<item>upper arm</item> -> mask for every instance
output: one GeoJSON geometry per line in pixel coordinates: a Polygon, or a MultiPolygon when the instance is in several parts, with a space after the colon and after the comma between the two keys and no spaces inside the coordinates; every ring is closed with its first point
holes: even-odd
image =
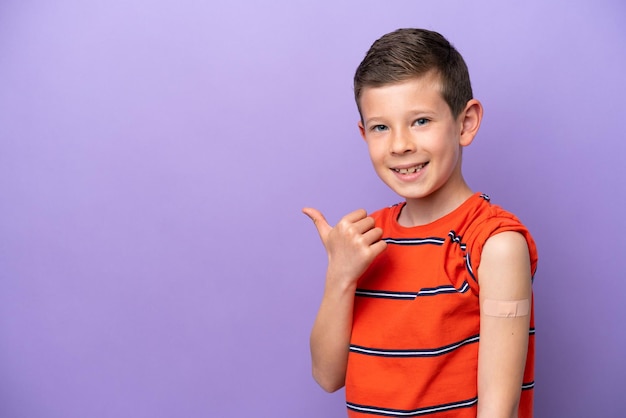
{"type": "Polygon", "coordinates": [[[507,317],[499,317],[484,311],[484,302],[488,300],[500,302],[527,301],[530,305],[532,296],[531,283],[531,264],[527,242],[523,235],[517,232],[507,231],[490,237],[484,245],[478,270],[478,279],[480,288],[479,297],[481,307],[478,376],[479,417],[496,416],[516,416],[520,396],[528,346],[530,314],[507,317]]]}

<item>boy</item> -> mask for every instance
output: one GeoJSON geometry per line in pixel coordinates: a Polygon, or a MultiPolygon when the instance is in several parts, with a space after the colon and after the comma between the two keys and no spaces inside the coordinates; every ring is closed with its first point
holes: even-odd
{"type": "Polygon", "coordinates": [[[310,337],[313,377],[329,393],[345,386],[349,417],[532,417],[534,377],[534,324],[531,283],[537,260],[535,244],[526,228],[511,214],[490,203],[487,195],[472,192],[464,180],[461,169],[462,149],[473,141],[481,122],[483,110],[480,102],[473,98],[468,71],[462,56],[439,33],[417,29],[402,29],[385,35],[374,43],[359,66],[354,77],[355,97],[360,116],[359,128],[378,176],[405,201],[367,216],[364,210],[353,211],[331,227],[320,212],[309,207],[303,210],[314,222],[329,257],[323,298],[310,337]]]}

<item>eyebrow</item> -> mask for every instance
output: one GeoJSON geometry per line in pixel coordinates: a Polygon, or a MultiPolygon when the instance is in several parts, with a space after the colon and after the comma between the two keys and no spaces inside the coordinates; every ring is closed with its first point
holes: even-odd
{"type": "MultiPolygon", "coordinates": [[[[411,110],[405,113],[411,118],[431,117],[435,116],[437,112],[435,110],[415,109],[416,110],[411,110]]],[[[383,120],[387,119],[383,116],[376,115],[368,118],[363,119],[365,123],[370,123],[373,121],[383,120]]]]}

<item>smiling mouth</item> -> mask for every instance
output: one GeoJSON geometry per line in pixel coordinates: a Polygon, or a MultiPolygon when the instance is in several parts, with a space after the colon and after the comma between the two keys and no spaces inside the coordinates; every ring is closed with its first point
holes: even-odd
{"type": "Polygon", "coordinates": [[[398,169],[394,168],[392,170],[400,174],[410,174],[415,173],[419,171],[425,167],[428,163],[427,162],[408,168],[402,168],[398,169]]]}

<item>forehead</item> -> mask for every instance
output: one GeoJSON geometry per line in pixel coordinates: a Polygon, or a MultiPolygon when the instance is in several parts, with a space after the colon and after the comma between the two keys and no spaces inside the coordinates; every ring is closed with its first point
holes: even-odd
{"type": "Polygon", "coordinates": [[[380,116],[391,112],[412,111],[421,111],[440,112],[445,111],[448,107],[443,97],[442,92],[441,83],[439,75],[433,72],[431,72],[419,77],[413,77],[403,81],[373,87],[369,86],[362,89],[360,101],[360,107],[364,118],[380,116]]]}

